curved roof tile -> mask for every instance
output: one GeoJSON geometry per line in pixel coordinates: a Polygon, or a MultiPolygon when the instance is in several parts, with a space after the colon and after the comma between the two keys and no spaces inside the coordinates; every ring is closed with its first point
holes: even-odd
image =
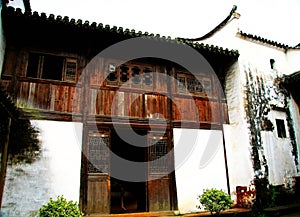
{"type": "Polygon", "coordinates": [[[240,31],[239,30],[239,34],[244,37],[250,38],[250,39],[262,42],[279,48],[287,49],[292,48],[291,46],[281,43],[267,39],[259,36],[250,34],[240,31]]]}
{"type": "Polygon", "coordinates": [[[80,19],[76,21],[73,17],[71,20],[68,16],[63,17],[59,15],[55,17],[55,15],[51,14],[47,17],[45,13],[31,12],[22,13],[21,9],[18,8],[16,9],[10,6],[11,7],[3,8],[3,12],[5,12],[8,17],[19,16],[23,16],[29,19],[40,22],[44,22],[60,24],[70,26],[74,28],[77,28],[84,31],[85,30],[105,32],[109,32],[118,34],[126,38],[136,37],[147,36],[158,38],[162,40],[166,40],[171,42],[182,43],[191,46],[200,51],[207,51],[213,53],[229,56],[236,58],[239,56],[239,52],[236,50],[230,50],[220,47],[201,43],[201,44],[179,38],[173,39],[169,36],[160,36],[160,34],[155,35],[152,33],[150,34],[147,32],[142,33],[141,31],[136,32],[133,28],[132,30],[126,29],[125,30],[121,27],[115,27],[117,26],[110,27],[110,25],[105,25],[105,26],[101,23],[98,24],[94,22],[90,24],[89,20],[84,22],[80,19]]]}

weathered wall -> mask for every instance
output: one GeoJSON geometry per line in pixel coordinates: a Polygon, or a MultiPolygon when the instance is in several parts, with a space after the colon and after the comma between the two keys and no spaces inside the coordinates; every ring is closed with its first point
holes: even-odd
{"type": "Polygon", "coordinates": [[[203,189],[212,188],[222,189],[227,193],[226,176],[224,154],[222,136],[222,131],[210,130],[182,129],[174,129],[175,162],[175,168],[178,202],[178,206],[180,213],[184,213],[198,211],[196,207],[199,203],[197,196],[203,193],[203,189]],[[185,151],[181,149],[189,149],[191,152],[185,155],[185,151]],[[183,157],[186,157],[183,161],[183,157]]]}
{"type": "MultiPolygon", "coordinates": [[[[249,140],[250,132],[246,117],[246,101],[245,97],[246,85],[245,69],[248,67],[258,75],[263,77],[265,83],[271,91],[270,93],[273,101],[267,102],[283,108],[277,94],[274,79],[283,74],[290,74],[300,70],[299,60],[300,54],[299,49],[293,49],[287,52],[283,49],[241,36],[238,32],[238,20],[234,20],[212,37],[202,42],[239,50],[240,56],[238,62],[228,71],[226,79],[226,96],[228,105],[229,119],[229,124],[224,126],[224,130],[228,161],[229,175],[231,190],[234,194],[235,187],[239,185],[247,186],[254,177],[253,166],[251,159],[251,152],[249,140]],[[275,70],[271,69],[270,59],[275,59],[275,70]]],[[[284,184],[286,177],[297,175],[296,168],[287,126],[286,127],[288,138],[278,138],[276,130],[275,118],[281,118],[285,120],[285,125],[287,122],[286,113],[271,111],[269,117],[275,127],[272,132],[262,132],[263,149],[262,153],[265,155],[269,168],[269,178],[271,183],[276,184],[284,184]]],[[[299,113],[297,105],[293,102],[290,107],[295,129],[298,148],[300,139],[299,130],[299,113]]]]}
{"type": "Polygon", "coordinates": [[[227,153],[229,176],[231,191],[234,195],[235,189],[236,191],[236,186],[248,186],[253,178],[253,174],[252,163],[249,151],[250,149],[249,141],[248,126],[246,119],[246,114],[244,110],[244,82],[245,78],[243,77],[245,76],[238,63],[237,63],[228,71],[226,79],[226,85],[225,92],[227,100],[229,117],[229,124],[224,126],[224,134],[227,153]]]}
{"type": "MultiPolygon", "coordinates": [[[[18,165],[8,166],[4,194],[2,211],[8,216],[33,216],[41,206],[49,201],[50,197],[55,198],[60,195],[64,195],[68,200],[79,201],[80,165],[81,153],[79,141],[81,141],[81,137],[80,133],[75,134],[73,123],[41,121],[34,121],[33,124],[37,125],[41,132],[42,150],[40,159],[29,165],[18,165]]],[[[83,127],[77,124],[78,129],[83,127]]]]}
{"type": "Polygon", "coordinates": [[[290,141],[290,137],[286,120],[287,118],[285,112],[271,110],[268,116],[274,127],[274,131],[266,131],[262,132],[263,146],[267,160],[268,164],[269,172],[269,180],[271,184],[275,185],[279,185],[283,184],[290,178],[296,175],[297,173],[293,155],[292,154],[292,147],[290,141]],[[279,138],[277,134],[277,128],[275,119],[280,119],[285,120],[285,126],[287,137],[285,138],[279,138]]]}

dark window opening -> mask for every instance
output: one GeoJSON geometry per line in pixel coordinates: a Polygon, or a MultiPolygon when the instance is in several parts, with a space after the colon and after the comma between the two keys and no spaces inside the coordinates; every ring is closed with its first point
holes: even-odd
{"type": "Polygon", "coordinates": [[[62,81],[61,80],[76,82],[77,68],[77,61],[76,59],[66,58],[61,56],[47,55],[40,54],[34,53],[30,53],[28,58],[28,62],[26,75],[27,77],[54,80],[62,81]]]}
{"type": "Polygon", "coordinates": [[[132,80],[134,84],[139,84],[141,80],[141,77],[139,76],[140,74],[140,70],[139,68],[135,66],[135,67],[132,68],[132,78],[133,76],[132,80]]]}
{"type": "Polygon", "coordinates": [[[44,79],[58,80],[62,80],[63,59],[62,57],[54,56],[46,55],[48,56],[44,56],[44,60],[42,70],[42,76],[40,76],[44,79]]]}
{"type": "Polygon", "coordinates": [[[117,73],[116,66],[112,64],[109,64],[108,68],[109,74],[107,77],[107,80],[110,81],[116,81],[117,79],[117,73]]]}
{"type": "Polygon", "coordinates": [[[279,138],[286,138],[286,132],[285,127],[284,120],[280,119],[276,119],[277,134],[279,138]]]}
{"type": "Polygon", "coordinates": [[[275,60],[274,59],[270,59],[270,65],[271,69],[274,69],[275,67],[275,60]]]}
{"type": "Polygon", "coordinates": [[[38,78],[38,72],[40,55],[35,54],[31,54],[30,53],[29,58],[27,69],[27,77],[36,78],[38,78]]]}
{"type": "Polygon", "coordinates": [[[120,77],[120,81],[123,82],[123,83],[128,81],[129,77],[128,69],[129,69],[127,66],[123,65],[119,68],[121,69],[120,77]]]}

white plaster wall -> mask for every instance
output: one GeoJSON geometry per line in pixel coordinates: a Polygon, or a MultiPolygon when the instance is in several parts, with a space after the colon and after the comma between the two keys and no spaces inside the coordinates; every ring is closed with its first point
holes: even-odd
{"type": "MultiPolygon", "coordinates": [[[[226,26],[212,37],[206,40],[199,42],[221,46],[224,48],[237,49],[240,54],[237,64],[227,72],[226,85],[226,94],[230,124],[224,126],[224,130],[228,159],[229,175],[231,188],[231,192],[234,192],[235,186],[242,185],[249,185],[250,180],[253,179],[253,174],[252,163],[250,158],[251,152],[249,143],[248,126],[246,122],[244,97],[245,73],[243,72],[244,66],[249,66],[264,78],[268,85],[273,85],[275,74],[289,74],[298,70],[300,66],[299,60],[300,54],[299,50],[293,49],[286,54],[284,50],[273,46],[242,37],[237,32],[239,31],[238,26],[239,20],[234,20],[226,26]],[[275,59],[275,70],[271,70],[270,59],[275,59]]],[[[279,140],[274,136],[276,128],[273,133],[264,133],[263,138],[265,154],[269,165],[270,160],[270,181],[275,184],[282,183],[285,176],[295,174],[295,167],[291,152],[291,147],[289,138],[283,139],[284,141],[279,140]],[[275,161],[277,153],[279,161],[275,161]]],[[[274,121],[276,116],[281,115],[273,113],[271,115],[274,121]]],[[[297,132],[297,138],[299,141],[299,132],[297,132]]],[[[298,116],[294,118],[299,122],[298,116]]],[[[296,127],[299,129],[299,123],[296,127]]]]}
{"type": "Polygon", "coordinates": [[[281,73],[284,74],[289,70],[287,70],[287,66],[286,57],[284,51],[275,47],[269,46],[265,44],[260,44],[255,41],[252,42],[247,40],[242,39],[238,36],[235,38],[239,41],[238,44],[238,49],[240,52],[240,56],[239,60],[242,62],[248,62],[252,65],[257,67],[262,71],[266,71],[266,72],[271,70],[270,59],[274,59],[275,61],[275,69],[281,73]]]}
{"type": "Polygon", "coordinates": [[[225,92],[228,106],[229,124],[224,125],[224,133],[227,155],[229,175],[230,185],[231,188],[230,191],[233,196],[235,195],[236,186],[248,186],[253,178],[253,168],[250,156],[250,149],[248,129],[248,125],[246,120],[246,116],[244,108],[244,85],[245,75],[241,66],[237,63],[228,71],[226,78],[226,83],[225,92]]]}
{"type": "Polygon", "coordinates": [[[178,201],[178,205],[180,213],[185,213],[199,211],[196,207],[199,203],[197,196],[203,193],[203,190],[209,188],[214,188],[221,189],[227,192],[226,175],[224,154],[222,138],[222,132],[214,130],[179,129],[174,129],[175,162],[175,169],[177,191],[178,201]],[[181,160],[185,151],[182,151],[182,148],[191,150],[190,154],[186,155],[184,161],[181,160]],[[196,137],[196,140],[192,139],[196,137]]]}
{"type": "MultiPolygon", "coordinates": [[[[239,20],[234,19],[222,29],[210,38],[198,42],[201,43],[206,43],[219,46],[225,48],[238,50],[240,54],[239,61],[242,62],[248,62],[252,65],[257,66],[263,71],[270,70],[270,59],[275,59],[275,65],[277,70],[284,74],[288,74],[289,70],[285,52],[283,49],[256,41],[255,40],[251,41],[250,39],[244,39],[238,34],[239,30],[239,20]]],[[[242,15],[239,19],[243,19],[242,15]]],[[[245,33],[251,34],[251,32],[247,32],[245,33]]]]}
{"type": "Polygon", "coordinates": [[[287,52],[286,56],[289,67],[288,74],[291,74],[295,72],[300,71],[300,50],[299,48],[297,49],[289,49],[287,52]]]}
{"type": "MultiPolygon", "coordinates": [[[[7,215],[4,216],[33,216],[43,204],[45,204],[49,201],[50,197],[55,198],[60,195],[64,195],[68,200],[79,201],[80,170],[81,154],[81,148],[78,141],[81,141],[81,134],[74,135],[74,123],[41,121],[34,121],[33,124],[38,126],[41,130],[42,148],[42,154],[40,159],[29,165],[21,165],[9,166],[8,168],[4,192],[2,211],[7,215]]],[[[76,124],[78,128],[82,128],[81,124],[76,124]]]]}
{"type": "Polygon", "coordinates": [[[297,172],[294,160],[292,153],[292,146],[291,146],[289,133],[286,118],[286,113],[278,111],[271,110],[268,115],[268,116],[274,127],[274,130],[271,132],[262,132],[262,136],[263,146],[268,165],[269,171],[269,182],[275,185],[279,185],[284,184],[286,179],[295,176],[297,172]],[[277,134],[277,128],[275,119],[280,119],[284,120],[285,124],[286,134],[287,138],[279,138],[277,134]]]}

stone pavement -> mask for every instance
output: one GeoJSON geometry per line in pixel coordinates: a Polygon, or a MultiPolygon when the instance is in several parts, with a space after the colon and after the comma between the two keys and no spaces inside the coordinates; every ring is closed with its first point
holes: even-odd
{"type": "Polygon", "coordinates": [[[300,217],[300,203],[298,204],[293,204],[289,205],[281,206],[270,208],[265,209],[265,212],[267,216],[275,217],[278,216],[295,216],[300,217]]]}
{"type": "MultiPolygon", "coordinates": [[[[174,212],[170,211],[168,212],[155,212],[133,213],[120,214],[100,215],[90,215],[90,217],[196,217],[211,216],[210,212],[204,211],[202,211],[195,213],[184,214],[174,215],[174,212]]],[[[300,202],[299,204],[295,204],[291,205],[281,206],[270,208],[265,209],[265,211],[266,217],[300,217],[300,202]]],[[[221,213],[221,217],[252,217],[252,214],[250,209],[237,208],[233,208],[225,211],[221,213]]]]}
{"type": "Polygon", "coordinates": [[[296,212],[298,213],[293,213],[285,215],[279,216],[282,217],[300,217],[300,212],[296,212]]]}
{"type": "MultiPolygon", "coordinates": [[[[251,209],[239,208],[232,208],[234,209],[230,209],[223,212],[221,214],[222,217],[229,216],[250,216],[251,209]]],[[[204,211],[199,211],[201,212],[186,214],[180,216],[184,217],[198,217],[207,216],[211,216],[210,212],[204,211]]],[[[179,216],[181,215],[177,215],[179,216]]]]}

